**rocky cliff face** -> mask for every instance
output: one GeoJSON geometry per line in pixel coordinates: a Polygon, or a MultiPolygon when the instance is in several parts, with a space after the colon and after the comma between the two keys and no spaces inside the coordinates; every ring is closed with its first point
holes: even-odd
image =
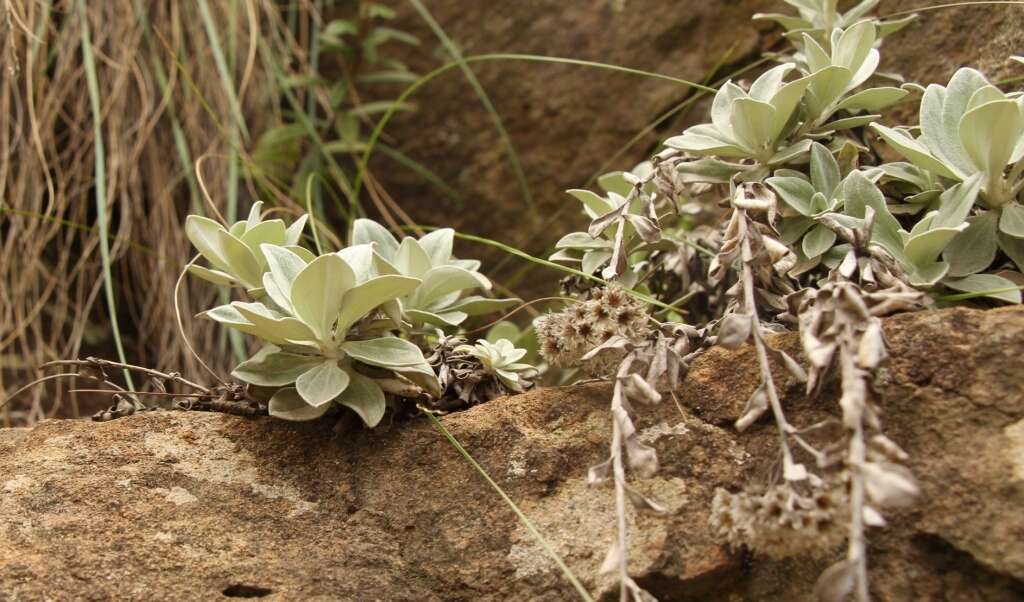
{"type": "MultiPolygon", "coordinates": [[[[367,432],[338,432],[328,423],[297,424],[213,414],[159,411],[104,423],[49,420],[32,430],[0,429],[0,600],[209,600],[224,597],[263,597],[274,600],[573,600],[575,594],[505,504],[424,419],[367,432]]],[[[893,358],[879,386],[888,433],[912,455],[910,465],[922,483],[922,500],[869,539],[875,601],[1013,601],[1024,595],[1024,309],[985,312],[962,309],[901,315],[885,323],[893,358]]],[[[730,427],[758,379],[752,352],[733,352],[713,350],[697,360],[679,393],[682,409],[667,400],[642,417],[643,438],[656,446],[663,465],[658,476],[638,485],[673,509],[669,518],[632,516],[631,571],[663,601],[786,601],[806,599],[827,558],[771,562],[720,547],[707,531],[708,508],[715,487],[734,488],[765,470],[774,442],[773,425],[759,424],[740,437],[730,427]]],[[[608,387],[589,385],[539,391],[495,401],[443,419],[446,425],[533,520],[591,592],[609,600],[615,585],[596,576],[613,529],[612,492],[584,486],[585,469],[604,458],[609,434],[608,387]]],[[[795,382],[787,391],[787,415],[804,426],[830,414],[833,399],[804,400],[795,382]]],[[[796,348],[795,337],[786,334],[777,343],[796,348]]]]}
{"type": "MultiPolygon", "coordinates": [[[[413,98],[419,109],[394,121],[388,128],[389,142],[430,168],[465,197],[462,205],[448,199],[406,169],[394,169],[390,159],[379,157],[375,172],[402,207],[421,223],[436,224],[440,215],[455,229],[500,240],[534,253],[541,253],[567,232],[582,229],[585,222],[577,203],[563,190],[584,187],[592,174],[631,167],[650,156],[663,140],[704,116],[704,105],[676,115],[642,138],[618,159],[611,160],[638,132],[692,94],[687,87],[669,82],[577,66],[502,60],[472,64],[473,70],[491,98],[519,154],[534,197],[534,209],[528,208],[494,126],[462,74],[456,68],[425,86],[413,98]]],[[[750,18],[757,12],[793,12],[778,0],[536,0],[509,2],[430,0],[426,6],[466,56],[493,53],[527,53],[603,62],[703,82],[717,69],[717,78],[748,64],[779,43],[779,30],[750,18]]],[[[948,80],[958,66],[974,66],[997,80],[1022,73],[1021,67],[1008,59],[1024,47],[1021,6],[977,6],[924,12],[916,23],[884,41],[882,69],[924,84],[948,80]]],[[[423,46],[407,49],[400,58],[423,74],[449,59],[432,33],[408,2],[395,0],[389,3],[399,12],[395,27],[417,34],[423,46]]],[[[918,0],[886,0],[876,12],[886,15],[933,3],[918,0]]],[[[506,257],[494,250],[466,245],[462,255],[484,257],[490,267],[506,257]]],[[[528,280],[520,285],[521,292],[547,294],[528,280]]],[[[513,265],[498,273],[505,278],[523,266],[513,265]]]]}

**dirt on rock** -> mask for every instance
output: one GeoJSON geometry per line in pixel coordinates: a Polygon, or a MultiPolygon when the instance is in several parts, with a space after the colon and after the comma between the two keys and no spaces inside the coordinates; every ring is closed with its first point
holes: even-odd
{"type": "MultiPolygon", "coordinates": [[[[330,422],[298,424],[217,414],[157,411],[109,422],[47,421],[32,429],[0,429],[0,600],[210,600],[241,596],[271,600],[574,600],[578,596],[501,499],[427,421],[421,419],[364,432],[338,432],[330,422]]],[[[901,315],[885,322],[893,358],[877,384],[888,434],[908,451],[924,495],[916,506],[890,517],[890,528],[871,533],[870,558],[874,601],[1007,602],[1024,599],[1024,371],[1024,309],[984,311],[957,309],[901,315]]],[[[774,426],[764,420],[741,437],[730,427],[758,378],[753,355],[742,350],[709,352],[696,361],[679,394],[681,410],[669,400],[645,410],[639,423],[643,438],[657,448],[662,465],[658,476],[636,485],[672,509],[670,517],[631,516],[631,572],[662,601],[788,601],[809,599],[815,577],[833,558],[768,561],[717,545],[706,524],[715,487],[738,488],[749,478],[763,477],[773,456],[774,426]]],[[[597,575],[614,528],[612,492],[584,486],[586,469],[606,457],[610,427],[607,386],[595,384],[533,391],[445,417],[443,422],[519,505],[597,599],[615,599],[615,582],[597,575]]],[[[833,414],[833,396],[805,400],[796,384],[787,387],[786,414],[800,426],[833,414]]],[[[794,348],[795,335],[781,335],[776,344],[794,348]]]]}

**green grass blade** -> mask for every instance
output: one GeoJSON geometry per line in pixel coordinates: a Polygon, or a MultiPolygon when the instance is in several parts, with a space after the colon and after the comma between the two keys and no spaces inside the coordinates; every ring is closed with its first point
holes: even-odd
{"type": "Polygon", "coordinates": [[[887,14],[879,18],[885,19],[899,17],[922,12],[981,5],[1024,5],[1024,1],[1017,0],[1017,1],[1008,0],[1002,1],[983,1],[974,0],[966,2],[957,2],[914,8],[887,14]]]}
{"type": "Polygon", "coordinates": [[[588,602],[593,602],[593,599],[579,580],[533,523],[475,459],[468,452],[443,424],[438,418],[428,411],[423,411],[431,421],[433,425],[481,476],[498,494],[502,499],[512,510],[534,538],[558,567],[566,578],[573,586],[579,595],[581,600],[588,602]]]}
{"type": "Polygon", "coordinates": [[[234,87],[232,75],[220,43],[215,24],[212,17],[207,0],[198,0],[198,5],[207,35],[210,41],[216,67],[221,79],[222,85],[230,103],[235,123],[244,139],[248,139],[248,132],[242,112],[234,87]]]}
{"type": "MultiPolygon", "coordinates": [[[[456,232],[455,237],[461,239],[491,246],[536,264],[587,279],[605,286],[609,286],[609,282],[592,274],[588,274],[582,271],[531,255],[519,249],[492,239],[456,232]]],[[[645,302],[663,309],[675,311],[679,308],[662,302],[642,293],[624,288],[624,292],[645,302]]],[[[424,230],[432,229],[424,227],[424,230]]]]}
{"type": "MultiPolygon", "coordinates": [[[[81,22],[81,43],[93,123],[95,166],[95,179],[94,186],[99,234],[99,242],[105,293],[116,350],[121,363],[128,363],[125,354],[119,325],[111,272],[106,203],[105,151],[102,132],[102,114],[98,83],[85,0],[78,0],[79,15],[81,22]]],[[[129,390],[135,390],[132,378],[128,370],[124,368],[124,377],[129,390]]]]}
{"type": "Polygon", "coordinates": [[[574,65],[608,70],[651,78],[683,85],[693,88],[714,93],[715,89],[698,83],[657,73],[591,61],[539,55],[499,53],[497,54],[486,54],[463,57],[462,61],[448,63],[424,75],[407,87],[378,122],[369,138],[353,184],[353,194],[358,196],[362,185],[362,177],[366,170],[371,156],[383,130],[397,111],[417,90],[437,77],[466,63],[502,60],[519,60],[523,61],[574,65]]]}
{"type": "Polygon", "coordinates": [[[969,292],[945,295],[936,297],[937,301],[951,302],[974,299],[991,295],[1019,291],[1024,291],[1024,286],[1016,286],[1012,287],[982,291],[969,292]]]}
{"type": "Polygon", "coordinates": [[[457,63],[487,112],[505,148],[525,201],[530,211],[534,213],[534,203],[531,191],[519,157],[509,136],[501,118],[488,95],[456,46],[420,0],[408,0],[425,21],[451,57],[457,63]]]}

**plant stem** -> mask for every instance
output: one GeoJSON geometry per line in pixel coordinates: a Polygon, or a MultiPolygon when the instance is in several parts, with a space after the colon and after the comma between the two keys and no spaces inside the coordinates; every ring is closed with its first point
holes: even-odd
{"type": "MultiPolygon", "coordinates": [[[[863,509],[865,493],[865,486],[862,468],[865,461],[865,447],[863,439],[863,418],[860,410],[855,416],[844,416],[847,429],[851,430],[847,461],[851,481],[850,498],[850,517],[847,558],[856,564],[855,571],[855,595],[857,602],[869,602],[867,571],[867,560],[863,521],[863,509]]],[[[841,377],[844,390],[848,382],[861,378],[854,364],[852,353],[844,348],[840,351],[841,377]]]]}

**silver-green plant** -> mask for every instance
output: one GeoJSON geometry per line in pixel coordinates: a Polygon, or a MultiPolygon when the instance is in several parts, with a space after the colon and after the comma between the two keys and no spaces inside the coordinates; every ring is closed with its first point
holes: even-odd
{"type": "Polygon", "coordinates": [[[976,178],[980,179],[977,197],[979,208],[976,214],[968,219],[968,227],[945,249],[944,258],[950,265],[949,275],[955,277],[968,276],[990,268],[999,247],[1019,268],[1024,270],[1024,208],[1019,201],[1024,182],[1024,114],[1020,94],[1005,94],[974,69],[957,70],[947,86],[933,84],[927,88],[920,105],[920,136],[914,137],[910,128],[892,128],[878,124],[871,126],[890,146],[944,187],[976,178]]]}
{"type": "Polygon", "coordinates": [[[512,342],[503,338],[493,342],[485,340],[480,340],[471,345],[467,344],[456,347],[454,352],[468,355],[477,359],[483,367],[484,371],[498,379],[508,390],[515,392],[523,392],[527,383],[526,379],[537,370],[529,364],[520,362],[529,352],[525,349],[516,348],[512,342]]]}
{"type": "Polygon", "coordinates": [[[644,162],[628,172],[615,172],[607,174],[598,179],[599,186],[604,189],[605,197],[584,189],[574,189],[566,191],[582,203],[584,211],[591,221],[587,232],[572,232],[562,237],[556,244],[556,252],[548,258],[552,261],[579,264],[581,271],[591,275],[600,269],[603,278],[615,278],[628,289],[639,281],[635,256],[651,250],[662,238],[652,196],[654,172],[650,162],[644,162]]]}
{"type": "MultiPolygon", "coordinates": [[[[712,156],[721,158],[750,160],[765,168],[790,162],[808,151],[810,141],[801,141],[794,145],[787,143],[786,138],[792,127],[794,117],[811,79],[808,75],[786,83],[783,79],[797,66],[793,63],[785,63],[769,70],[754,81],[749,91],[732,82],[725,83],[715,95],[711,110],[711,123],[697,125],[687,129],[682,135],[665,140],[665,146],[696,156],[712,156]]],[[[749,178],[767,175],[763,170],[745,176],[749,178]]]]}
{"type": "Polygon", "coordinates": [[[520,303],[520,298],[497,299],[471,293],[478,290],[487,291],[492,288],[491,281],[479,272],[480,262],[476,260],[462,260],[452,257],[455,232],[449,228],[435,230],[417,239],[407,236],[400,242],[378,223],[367,219],[357,219],[354,224],[352,243],[356,245],[372,245],[374,265],[381,274],[398,274],[418,279],[422,282],[413,289],[395,297],[386,304],[384,310],[390,315],[418,328],[429,325],[445,328],[459,325],[469,317],[498,311],[520,303]]]}
{"type": "MultiPolygon", "coordinates": [[[[754,20],[769,20],[778,23],[787,31],[787,35],[798,36],[807,33],[819,39],[827,39],[829,32],[836,28],[846,28],[865,18],[870,18],[870,14],[881,0],[863,0],[844,12],[838,10],[838,0],[784,0],[787,4],[797,9],[798,15],[774,13],[759,13],[754,15],[754,20]]],[[[889,20],[872,19],[879,29],[879,38],[884,37],[898,31],[915,19],[917,15],[910,15],[899,19],[889,20]]]]}
{"type": "Polygon", "coordinates": [[[211,267],[192,264],[188,269],[191,274],[215,284],[244,287],[252,296],[261,297],[263,276],[267,269],[268,261],[261,249],[262,243],[285,247],[307,259],[312,259],[312,254],[298,244],[308,216],[304,215],[287,227],[282,219],[261,220],[262,202],[257,202],[253,206],[247,219],[236,222],[228,229],[213,219],[197,215],[188,215],[185,224],[185,231],[188,238],[211,267]]]}
{"type": "Polygon", "coordinates": [[[354,409],[369,427],[377,424],[385,412],[385,391],[412,396],[420,392],[437,396],[440,392],[436,377],[417,345],[393,335],[365,338],[360,325],[380,306],[414,290],[422,281],[401,275],[370,275],[367,264],[353,266],[339,253],[328,253],[308,262],[302,256],[281,246],[262,244],[260,250],[267,259],[269,269],[263,278],[268,302],[235,302],[205,311],[199,315],[254,336],[267,344],[256,355],[237,366],[232,375],[255,386],[279,388],[269,400],[270,415],[291,420],[310,420],[322,415],[335,403],[354,409]]]}

